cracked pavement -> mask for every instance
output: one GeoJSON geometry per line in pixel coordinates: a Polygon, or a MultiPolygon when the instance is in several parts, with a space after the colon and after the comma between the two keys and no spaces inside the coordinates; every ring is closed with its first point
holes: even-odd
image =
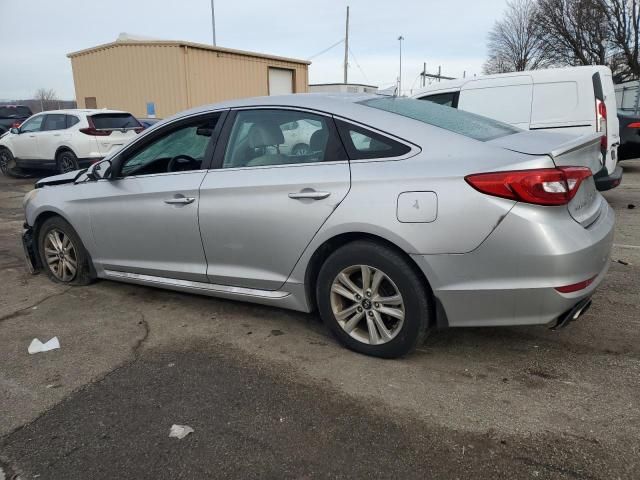
{"type": "Polygon", "coordinates": [[[623,163],[625,174],[622,186],[605,194],[617,213],[617,229],[611,269],[588,314],[566,329],[555,333],[539,327],[464,329],[436,332],[416,353],[402,360],[383,361],[355,354],[338,346],[314,315],[105,281],[72,289],[54,284],[43,275],[30,276],[24,269],[19,235],[22,223],[21,199],[34,180],[0,178],[0,466],[8,478],[32,479],[131,478],[363,478],[639,478],[640,469],[640,214],[628,204],[640,205],[640,160],[623,163]],[[28,356],[27,345],[35,337],[45,341],[54,336],[60,339],[61,349],[28,356]],[[167,438],[172,423],[191,425],[196,432],[181,440],[167,438]]]}

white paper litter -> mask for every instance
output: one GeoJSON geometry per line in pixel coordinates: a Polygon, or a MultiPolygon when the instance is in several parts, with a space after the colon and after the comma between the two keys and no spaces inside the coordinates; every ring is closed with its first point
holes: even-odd
{"type": "Polygon", "coordinates": [[[185,425],[179,425],[173,424],[170,430],[169,437],[173,437],[175,438],[182,439],[189,434],[194,432],[194,429],[189,426],[185,425]]]}
{"type": "Polygon", "coordinates": [[[5,480],[5,474],[2,468],[0,466],[0,480],[5,480]]]}
{"type": "Polygon", "coordinates": [[[33,339],[28,348],[28,353],[33,354],[37,353],[44,352],[60,348],[60,344],[57,337],[52,337],[50,340],[43,344],[39,339],[35,338],[33,339]]]}

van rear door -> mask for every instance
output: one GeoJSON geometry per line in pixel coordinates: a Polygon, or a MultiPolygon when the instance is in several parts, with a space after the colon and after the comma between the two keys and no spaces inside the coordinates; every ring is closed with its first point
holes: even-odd
{"type": "Polygon", "coordinates": [[[464,84],[461,90],[458,102],[459,109],[485,116],[525,129],[529,129],[531,110],[533,84],[532,77],[528,75],[513,75],[496,78],[471,80],[464,84]]]}

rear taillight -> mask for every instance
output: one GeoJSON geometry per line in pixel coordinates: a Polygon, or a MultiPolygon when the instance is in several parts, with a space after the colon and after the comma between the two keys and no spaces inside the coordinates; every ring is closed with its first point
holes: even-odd
{"type": "Polygon", "coordinates": [[[588,167],[560,167],[541,169],[483,173],[469,175],[464,178],[472,187],[481,192],[490,195],[533,204],[550,206],[567,204],[575,195],[583,180],[593,175],[588,167]]]}
{"type": "Polygon", "coordinates": [[[604,132],[606,135],[606,129],[607,109],[606,105],[604,101],[596,98],[596,105],[595,103],[596,111],[596,128],[598,132],[604,132]]]}
{"type": "Polygon", "coordinates": [[[83,128],[79,129],[79,131],[87,135],[96,136],[108,136],[112,133],[111,132],[110,130],[99,130],[93,127],[89,127],[87,128],[83,128]]]}
{"type": "Polygon", "coordinates": [[[640,122],[634,122],[627,125],[627,128],[640,129],[640,122]]]}
{"type": "Polygon", "coordinates": [[[22,123],[21,121],[16,121],[12,123],[11,128],[20,128],[20,127],[22,123]]]}
{"type": "Polygon", "coordinates": [[[555,291],[556,290],[561,293],[570,293],[582,290],[586,288],[593,283],[596,277],[595,276],[574,284],[559,287],[555,287],[555,291]]]}

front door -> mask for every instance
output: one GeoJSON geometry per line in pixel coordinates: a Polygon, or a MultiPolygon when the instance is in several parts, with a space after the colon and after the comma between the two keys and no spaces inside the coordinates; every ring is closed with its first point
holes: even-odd
{"type": "Polygon", "coordinates": [[[332,117],[299,110],[269,109],[250,109],[233,112],[228,120],[214,157],[215,168],[208,172],[201,187],[199,220],[204,248],[208,263],[207,273],[210,281],[216,284],[268,290],[275,290],[282,286],[307,246],[321,226],[345,197],[350,187],[350,170],[346,155],[337,136],[332,117]],[[292,125],[299,126],[300,130],[296,135],[296,149],[289,145],[283,130],[290,136],[292,125]]]}
{"type": "MultiPolygon", "coordinates": [[[[216,126],[221,115],[217,113],[175,122],[161,128],[127,148],[118,156],[122,161],[120,172],[114,171],[115,179],[97,181],[88,200],[95,245],[94,262],[108,270],[195,281],[206,281],[206,263],[198,225],[199,188],[206,173],[206,162],[212,153],[213,143],[217,133],[216,126]]],[[[118,169],[116,160],[114,170],[118,169]]]]}
{"type": "Polygon", "coordinates": [[[43,113],[42,115],[33,116],[21,125],[19,134],[15,135],[11,138],[13,155],[18,159],[33,160],[40,158],[38,148],[38,138],[41,134],[41,130],[45,116],[43,113]]]}

